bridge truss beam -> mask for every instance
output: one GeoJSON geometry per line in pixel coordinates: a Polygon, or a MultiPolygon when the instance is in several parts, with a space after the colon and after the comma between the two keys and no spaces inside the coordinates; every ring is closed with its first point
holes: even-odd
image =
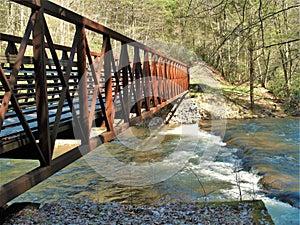
{"type": "Polygon", "coordinates": [[[5,55],[0,55],[0,96],[2,100],[0,108],[0,158],[31,159],[39,161],[40,166],[0,187],[0,207],[37,184],[103,143],[112,139],[131,125],[144,119],[184,94],[189,88],[189,74],[187,65],[179,61],[131,39],[104,26],[79,15],[47,0],[11,0],[17,3],[30,8],[32,12],[22,38],[6,34],[0,34],[0,41],[2,45],[7,44],[5,55]],[[75,27],[75,33],[70,47],[55,44],[44,14],[50,15],[75,27]],[[55,143],[58,138],[71,138],[81,140],[81,145],[55,158],[55,143]],[[99,36],[100,52],[92,52],[87,35],[92,32],[99,36]],[[111,41],[118,42],[121,47],[120,55],[116,56],[116,50],[112,49],[111,41]],[[101,134],[91,137],[91,130],[102,127],[105,131],[101,134]],[[116,119],[122,121],[121,125],[115,126],[116,119]]]}

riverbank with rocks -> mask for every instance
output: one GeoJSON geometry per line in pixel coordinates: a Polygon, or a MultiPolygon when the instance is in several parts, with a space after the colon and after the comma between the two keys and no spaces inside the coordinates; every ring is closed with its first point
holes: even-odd
{"type": "Polygon", "coordinates": [[[129,224],[142,224],[146,225],[151,224],[199,224],[197,225],[211,224],[274,224],[266,209],[262,201],[244,201],[242,202],[216,203],[171,203],[163,205],[153,206],[140,206],[126,205],[112,202],[108,203],[76,202],[70,202],[45,204],[39,207],[37,204],[29,204],[20,211],[12,215],[7,215],[7,218],[3,225],[28,224],[55,224],[59,225],[68,224],[78,224],[82,225],[91,224],[118,224],[122,225],[129,224]]]}
{"type": "Polygon", "coordinates": [[[190,71],[191,82],[189,94],[185,96],[169,123],[198,123],[204,120],[244,119],[248,119],[272,117],[281,118],[290,116],[285,112],[283,100],[277,98],[265,88],[257,86],[254,93],[255,105],[253,109],[250,108],[249,91],[247,85],[234,86],[225,81],[219,72],[210,67],[203,62],[191,68],[190,71]]]}

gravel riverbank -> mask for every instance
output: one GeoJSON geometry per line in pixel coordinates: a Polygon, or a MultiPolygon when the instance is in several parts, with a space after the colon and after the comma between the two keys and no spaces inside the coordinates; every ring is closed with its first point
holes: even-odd
{"type": "Polygon", "coordinates": [[[181,203],[173,203],[156,206],[135,206],[116,203],[102,203],[80,202],[82,203],[69,202],[53,204],[46,204],[39,208],[32,207],[28,206],[5,221],[3,225],[26,224],[55,224],[59,225],[68,224],[78,224],[82,225],[93,224],[152,224],[228,224],[273,224],[273,223],[264,207],[263,203],[259,201],[236,202],[229,204],[224,203],[218,204],[205,204],[191,203],[187,204],[181,203]]]}

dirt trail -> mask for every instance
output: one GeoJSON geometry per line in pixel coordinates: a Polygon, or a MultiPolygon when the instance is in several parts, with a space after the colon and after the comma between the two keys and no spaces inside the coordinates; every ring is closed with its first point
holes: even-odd
{"type": "Polygon", "coordinates": [[[225,81],[219,72],[213,68],[202,62],[191,68],[190,69],[190,73],[191,91],[180,105],[170,122],[173,123],[194,123],[201,120],[214,119],[237,119],[252,118],[275,117],[284,117],[288,116],[284,112],[282,104],[268,90],[261,87],[255,87],[255,109],[250,111],[249,90],[247,84],[236,87],[225,81]]]}
{"type": "Polygon", "coordinates": [[[284,111],[282,102],[266,89],[258,86],[256,87],[254,92],[255,106],[254,110],[250,110],[249,89],[249,85],[245,84],[238,86],[232,85],[224,80],[220,73],[203,62],[190,69],[191,79],[191,83],[192,95],[190,96],[197,98],[197,102],[202,110],[209,115],[203,115],[203,119],[209,119],[209,116],[215,119],[222,118],[232,119],[249,118],[274,117],[285,117],[287,116],[284,111]],[[194,92],[202,92],[201,94],[194,92]]]}

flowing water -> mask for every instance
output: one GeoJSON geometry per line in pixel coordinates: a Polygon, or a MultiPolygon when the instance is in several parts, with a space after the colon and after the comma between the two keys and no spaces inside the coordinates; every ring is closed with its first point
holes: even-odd
{"type": "MultiPolygon", "coordinates": [[[[15,201],[30,201],[43,203],[61,200],[77,199],[101,202],[112,201],[133,204],[156,204],[177,201],[189,202],[196,201],[217,201],[247,199],[263,199],[272,217],[276,224],[299,224],[299,119],[263,119],[258,120],[227,121],[225,140],[213,134],[216,130],[209,132],[200,130],[196,124],[176,126],[167,125],[162,127],[132,127],[113,141],[104,144],[14,200],[15,201]]],[[[1,175],[1,184],[16,177],[18,173],[26,171],[38,165],[36,161],[25,161],[4,159],[0,161],[1,175]]]]}
{"type": "Polygon", "coordinates": [[[299,131],[299,119],[262,119],[258,120],[247,120],[236,124],[232,123],[227,123],[227,127],[225,139],[228,145],[236,147],[241,150],[238,157],[242,158],[243,166],[247,171],[251,170],[263,177],[260,181],[267,195],[271,197],[275,197],[296,207],[300,208],[299,183],[299,148],[300,144],[299,131]]]}

